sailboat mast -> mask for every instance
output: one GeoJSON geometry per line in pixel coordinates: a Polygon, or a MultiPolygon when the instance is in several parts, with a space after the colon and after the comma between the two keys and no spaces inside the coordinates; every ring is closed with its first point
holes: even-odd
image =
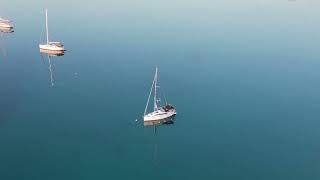
{"type": "Polygon", "coordinates": [[[158,109],[157,104],[157,79],[158,69],[156,66],[155,79],[155,83],[154,90],[155,88],[154,93],[154,111],[156,111],[158,109]]]}
{"type": "Polygon", "coordinates": [[[45,13],[46,17],[45,15],[46,19],[45,18],[46,22],[46,31],[47,45],[49,42],[49,37],[48,33],[49,35],[48,30],[48,18],[47,9],[45,9],[45,13]]]}

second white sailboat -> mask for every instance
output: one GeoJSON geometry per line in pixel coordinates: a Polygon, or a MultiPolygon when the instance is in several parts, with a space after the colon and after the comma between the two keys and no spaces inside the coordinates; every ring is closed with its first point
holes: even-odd
{"type": "Polygon", "coordinates": [[[39,46],[40,50],[57,51],[65,51],[64,46],[61,42],[50,42],[49,40],[48,23],[48,17],[47,8],[45,11],[46,28],[46,42],[47,40],[46,44],[39,44],[39,46]]]}

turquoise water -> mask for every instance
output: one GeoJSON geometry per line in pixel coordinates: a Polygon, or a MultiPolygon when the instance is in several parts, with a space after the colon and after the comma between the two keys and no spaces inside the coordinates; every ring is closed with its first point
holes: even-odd
{"type": "Polygon", "coordinates": [[[138,0],[110,1],[94,0],[89,2],[49,0],[39,2],[32,0],[27,5],[17,0],[2,0],[0,8],[1,16],[14,20],[15,33],[1,35],[0,74],[0,180],[85,179],[247,179],[311,180],[320,178],[320,133],[319,129],[320,87],[320,45],[320,3],[314,0],[281,1],[277,0],[241,1],[156,1],[138,0]],[[155,135],[154,128],[144,128],[141,123],[134,123],[135,119],[141,119],[151,84],[156,63],[159,68],[161,86],[164,90],[168,101],[176,106],[178,113],[174,125],[159,126],[155,135]],[[64,56],[51,58],[54,86],[51,86],[48,58],[38,52],[39,39],[44,23],[44,7],[48,7],[50,36],[52,40],[61,40],[68,51],[64,56]]]}

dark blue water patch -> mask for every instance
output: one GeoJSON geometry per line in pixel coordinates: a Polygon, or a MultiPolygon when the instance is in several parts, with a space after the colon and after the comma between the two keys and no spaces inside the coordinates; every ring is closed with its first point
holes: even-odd
{"type": "Polygon", "coordinates": [[[2,72],[1,74],[2,74],[0,78],[0,85],[5,88],[0,88],[0,95],[1,99],[0,104],[0,115],[1,121],[5,121],[10,118],[8,117],[11,115],[15,112],[18,107],[20,102],[24,95],[23,80],[24,80],[23,76],[21,77],[17,76],[17,71],[13,70],[7,70],[9,69],[0,68],[6,73],[2,72]]]}

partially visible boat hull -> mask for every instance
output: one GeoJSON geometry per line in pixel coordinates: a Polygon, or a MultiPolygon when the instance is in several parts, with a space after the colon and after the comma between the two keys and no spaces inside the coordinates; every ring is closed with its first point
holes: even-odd
{"type": "Polygon", "coordinates": [[[174,119],[175,115],[169,117],[168,118],[157,120],[144,121],[144,125],[145,127],[150,126],[158,125],[163,124],[172,124],[174,123],[174,119]]]}
{"type": "Polygon", "coordinates": [[[145,122],[148,121],[157,121],[165,119],[172,117],[176,115],[176,112],[166,112],[165,114],[159,115],[150,115],[151,113],[144,116],[144,120],[145,122]]]}
{"type": "Polygon", "coordinates": [[[65,52],[64,47],[60,47],[47,44],[41,44],[40,43],[39,48],[43,50],[54,51],[58,51],[63,52],[64,50],[65,52]]]}
{"type": "Polygon", "coordinates": [[[14,27],[10,24],[0,23],[0,28],[12,28],[14,27]]]}

